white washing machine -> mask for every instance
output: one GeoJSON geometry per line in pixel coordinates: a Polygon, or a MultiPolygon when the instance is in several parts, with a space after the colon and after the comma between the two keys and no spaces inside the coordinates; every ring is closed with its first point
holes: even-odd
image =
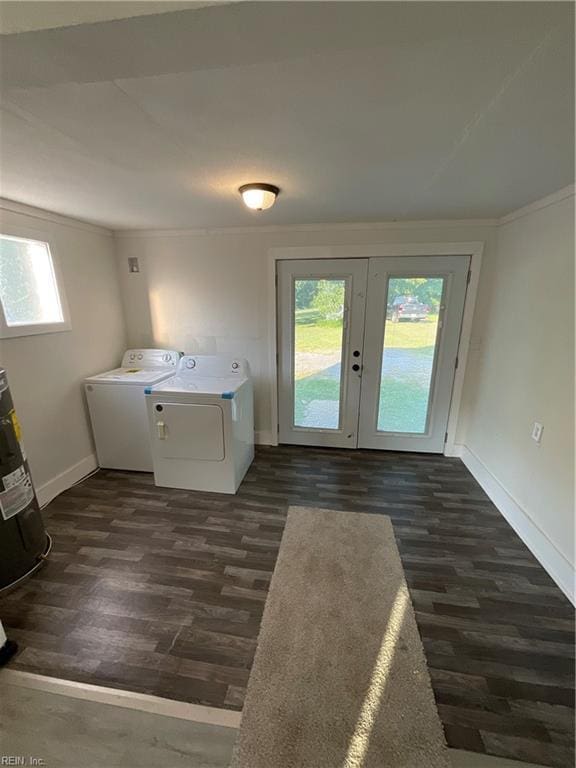
{"type": "Polygon", "coordinates": [[[247,361],[214,356],[183,356],[179,363],[176,377],[147,388],[146,393],[155,480],[157,486],[235,494],[254,457],[253,388],[247,361]]]}
{"type": "Polygon", "coordinates": [[[105,468],[151,472],[153,470],[144,389],[175,375],[181,353],[173,350],[147,349],[129,349],[123,356],[121,367],[86,379],[84,383],[96,447],[99,466],[105,468]]]}

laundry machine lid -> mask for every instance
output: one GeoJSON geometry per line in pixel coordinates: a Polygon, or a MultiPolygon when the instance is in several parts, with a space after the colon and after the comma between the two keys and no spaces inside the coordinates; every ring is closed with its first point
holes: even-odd
{"type": "Polygon", "coordinates": [[[92,384],[137,385],[142,386],[153,385],[166,379],[174,375],[174,369],[162,368],[140,368],[135,366],[133,367],[122,367],[87,378],[85,381],[92,384]]]}
{"type": "Polygon", "coordinates": [[[245,378],[240,379],[228,377],[222,378],[217,377],[201,378],[183,377],[177,375],[155,386],[151,393],[180,393],[192,395],[206,395],[224,397],[224,398],[233,396],[246,380],[245,378]]]}

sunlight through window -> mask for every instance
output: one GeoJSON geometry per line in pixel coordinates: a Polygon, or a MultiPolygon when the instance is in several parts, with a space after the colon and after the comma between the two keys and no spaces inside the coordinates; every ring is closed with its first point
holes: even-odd
{"type": "Polygon", "coordinates": [[[5,325],[10,329],[27,326],[34,326],[63,323],[64,315],[49,247],[47,243],[4,235],[0,235],[0,299],[5,325]]]}

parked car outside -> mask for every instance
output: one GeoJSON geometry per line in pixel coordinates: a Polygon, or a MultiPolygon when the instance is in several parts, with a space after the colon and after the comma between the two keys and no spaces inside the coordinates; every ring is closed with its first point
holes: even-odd
{"type": "Polygon", "coordinates": [[[407,321],[422,321],[426,320],[430,312],[430,307],[423,303],[413,296],[397,296],[387,309],[387,316],[392,322],[407,321]]]}

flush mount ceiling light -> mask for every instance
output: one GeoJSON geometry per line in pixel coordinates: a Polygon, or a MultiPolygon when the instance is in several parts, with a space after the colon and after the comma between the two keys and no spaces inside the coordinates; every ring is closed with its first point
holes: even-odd
{"type": "Polygon", "coordinates": [[[273,206],[275,202],[276,198],[280,191],[278,187],[267,183],[252,183],[241,186],[239,189],[240,194],[242,195],[243,201],[248,208],[255,210],[264,210],[273,206]]]}

